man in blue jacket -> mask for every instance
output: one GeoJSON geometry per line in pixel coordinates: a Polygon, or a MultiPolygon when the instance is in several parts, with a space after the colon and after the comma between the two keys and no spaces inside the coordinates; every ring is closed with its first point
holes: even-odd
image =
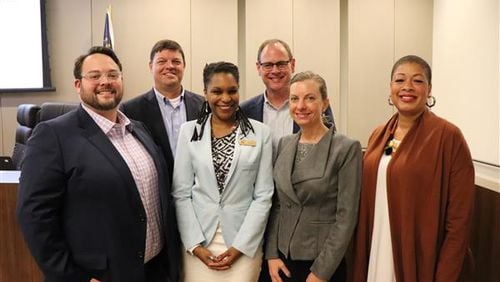
{"type": "MultiPolygon", "coordinates": [[[[295,59],[288,44],[280,39],[270,39],[263,42],[258,49],[256,66],[258,73],[266,87],[264,92],[242,103],[241,107],[248,117],[262,122],[271,127],[273,138],[273,163],[276,157],[277,146],[280,138],[286,135],[298,132],[299,128],[293,121],[289,113],[289,105],[288,100],[290,92],[289,84],[292,76],[295,70],[295,59]]],[[[328,107],[325,114],[331,126],[335,126],[331,109],[332,108],[328,107]]]]}
{"type": "Polygon", "coordinates": [[[38,124],[28,142],[20,180],[17,211],[19,224],[29,248],[45,277],[45,282],[159,282],[179,280],[179,241],[174,211],[170,195],[170,181],[168,177],[166,164],[159,149],[140,122],[130,120],[117,109],[123,95],[122,66],[113,50],[103,47],[94,47],[77,59],[74,66],[75,86],[82,103],[77,109],[51,120],[38,124]]]}

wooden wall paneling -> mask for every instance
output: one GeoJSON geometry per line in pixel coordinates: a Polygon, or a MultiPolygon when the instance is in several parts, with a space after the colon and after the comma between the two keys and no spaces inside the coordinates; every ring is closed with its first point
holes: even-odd
{"type": "Polygon", "coordinates": [[[0,281],[4,282],[11,281],[36,282],[42,282],[42,276],[40,271],[27,247],[16,220],[16,206],[17,188],[18,184],[9,184],[1,183],[0,186],[0,281]]]}
{"type": "MultiPolygon", "coordinates": [[[[467,274],[473,277],[467,281],[496,282],[500,279],[499,269],[500,271],[500,193],[491,190],[476,186],[475,203],[475,211],[473,217],[470,244],[473,256],[472,269],[469,269],[467,274]]],[[[470,268],[470,265],[465,266],[470,268]]]]}

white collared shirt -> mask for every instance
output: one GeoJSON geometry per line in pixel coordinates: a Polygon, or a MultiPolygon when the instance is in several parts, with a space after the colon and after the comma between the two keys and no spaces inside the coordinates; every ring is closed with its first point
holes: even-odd
{"type": "Polygon", "coordinates": [[[269,101],[267,97],[267,93],[264,93],[263,121],[263,123],[271,127],[272,136],[273,158],[273,163],[276,158],[278,144],[281,137],[288,135],[293,134],[293,120],[290,115],[289,110],[289,104],[288,100],[279,108],[275,108],[269,101]]]}

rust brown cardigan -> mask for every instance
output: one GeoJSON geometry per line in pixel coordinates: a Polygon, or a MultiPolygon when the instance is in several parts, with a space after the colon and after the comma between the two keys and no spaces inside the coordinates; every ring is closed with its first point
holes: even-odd
{"type": "MultiPolygon", "coordinates": [[[[387,168],[387,192],[391,233],[396,277],[397,282],[428,281],[444,281],[449,282],[458,281],[468,244],[474,199],[474,169],[469,149],[459,129],[454,125],[426,110],[418,119],[402,141],[387,168]]],[[[372,133],[364,158],[362,187],[359,220],[354,243],[354,281],[366,281],[372,234],[377,173],[379,162],[385,147],[397,124],[398,114],[396,114],[384,125],[379,127],[372,133]]]]}

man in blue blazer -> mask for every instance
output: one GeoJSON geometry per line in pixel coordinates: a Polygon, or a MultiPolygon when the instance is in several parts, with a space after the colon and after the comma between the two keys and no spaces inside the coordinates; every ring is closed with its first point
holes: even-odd
{"type": "Polygon", "coordinates": [[[179,281],[179,241],[170,195],[170,180],[166,173],[167,167],[159,149],[140,122],[130,120],[116,109],[123,95],[122,67],[113,50],[102,47],[94,47],[76,60],[74,69],[75,87],[81,99],[81,105],[69,113],[39,124],[28,142],[20,180],[17,211],[19,224],[32,254],[43,272],[46,282],[146,282],[179,281]]]}
{"type": "Polygon", "coordinates": [[[181,83],[186,66],[185,57],[182,47],[175,41],[166,39],[158,41],[153,47],[150,53],[150,58],[149,67],[154,79],[154,88],[142,95],[123,103],[121,110],[130,118],[143,122],[149,129],[155,142],[161,146],[165,158],[169,167],[169,176],[172,176],[173,165],[177,143],[178,135],[181,124],[187,121],[197,119],[200,110],[204,100],[203,96],[195,94],[184,89],[181,83]]]}
{"type": "MultiPolygon", "coordinates": [[[[248,117],[262,122],[271,127],[273,138],[273,159],[274,161],[278,142],[281,137],[295,133],[299,131],[299,127],[293,121],[289,113],[288,100],[290,91],[289,88],[290,81],[295,69],[295,59],[288,44],[280,39],[270,39],[263,42],[258,49],[256,66],[258,73],[262,80],[266,88],[264,92],[242,103],[241,107],[248,117]]],[[[327,119],[331,126],[335,126],[332,112],[330,107],[324,112],[327,119]]]]}

